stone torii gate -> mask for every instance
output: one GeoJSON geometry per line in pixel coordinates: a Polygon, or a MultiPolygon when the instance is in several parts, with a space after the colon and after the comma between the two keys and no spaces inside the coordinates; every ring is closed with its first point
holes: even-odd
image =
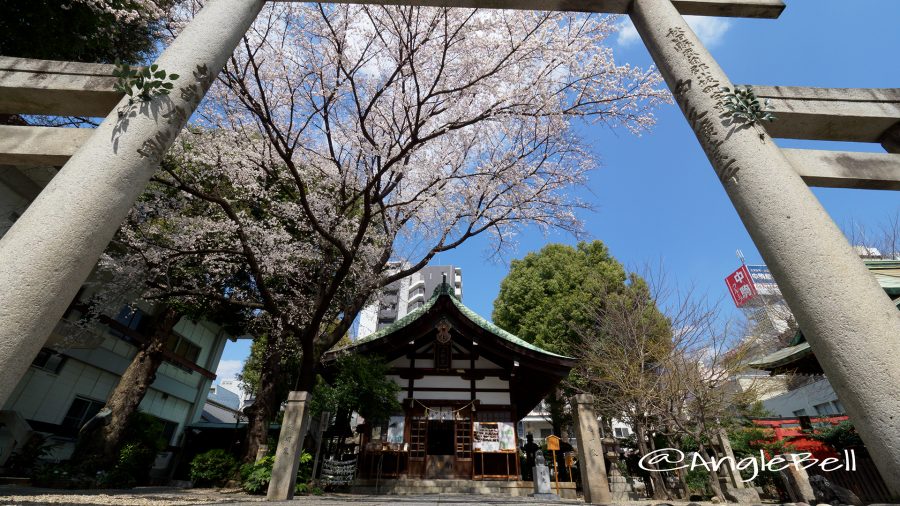
{"type": "MultiPolygon", "coordinates": [[[[830,90],[766,88],[762,95],[772,95],[777,109],[789,113],[765,135],[723,119],[720,87],[733,85],[683,19],[684,14],[776,18],[785,7],[781,0],[379,0],[374,3],[517,9],[546,9],[629,14],[738,213],[768,266],[892,492],[900,497],[900,316],[806,184],[898,189],[900,181],[900,97],[896,90],[830,90]],[[862,135],[864,141],[879,142],[892,154],[859,154],[779,149],[769,135],[815,139],[841,137],[841,128],[816,129],[828,121],[841,125],[846,136],[862,135]],[[838,107],[828,96],[845,102],[838,107]],[[875,126],[867,117],[882,119],[875,126]]],[[[80,139],[64,166],[0,242],[0,403],[5,401],[87,276],[168,149],[241,38],[264,5],[264,0],[211,0],[156,61],[163,68],[182,76],[170,97],[157,98],[122,119],[114,109],[88,139],[80,139]]],[[[289,496],[292,486],[269,497],[289,496]]],[[[604,493],[592,500],[605,503],[604,493]]]]}

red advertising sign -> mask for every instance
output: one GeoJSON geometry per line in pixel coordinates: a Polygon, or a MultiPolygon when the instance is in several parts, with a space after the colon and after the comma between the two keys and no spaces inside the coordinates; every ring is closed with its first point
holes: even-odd
{"type": "Polygon", "coordinates": [[[757,292],[746,265],[742,265],[739,269],[725,278],[725,281],[731,295],[737,307],[741,307],[746,303],[757,295],[757,292]]]}

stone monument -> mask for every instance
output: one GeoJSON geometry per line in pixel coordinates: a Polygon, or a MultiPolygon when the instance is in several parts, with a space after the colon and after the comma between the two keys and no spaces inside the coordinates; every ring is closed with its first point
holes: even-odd
{"type": "Polygon", "coordinates": [[[607,452],[606,456],[610,463],[608,474],[609,485],[612,501],[619,502],[638,499],[627,479],[620,471],[617,465],[619,459],[619,455],[616,449],[617,444],[614,438],[608,438],[603,440],[604,445],[612,449],[612,451],[607,452]]]}
{"type": "Polygon", "coordinates": [[[552,493],[550,480],[549,469],[546,463],[542,452],[538,452],[536,456],[535,465],[533,469],[533,484],[534,490],[533,497],[545,499],[558,499],[557,495],[552,493]]]}

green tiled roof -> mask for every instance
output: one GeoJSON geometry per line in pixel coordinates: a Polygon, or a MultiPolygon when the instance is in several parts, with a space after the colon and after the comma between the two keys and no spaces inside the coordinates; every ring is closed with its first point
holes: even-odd
{"type": "MultiPolygon", "coordinates": [[[[772,369],[795,362],[812,353],[810,346],[801,330],[798,330],[787,347],[760,358],[749,364],[752,367],[760,369],[772,369]]],[[[864,262],[866,266],[889,296],[900,295],[900,260],[868,260],[864,262]]],[[[900,310],[900,296],[893,301],[900,310]]]]}
{"type": "Polygon", "coordinates": [[[865,262],[866,266],[876,279],[880,285],[889,295],[894,296],[900,295],[900,260],[871,260],[865,262]]]}
{"type": "Polygon", "coordinates": [[[767,370],[772,369],[792,363],[803,358],[812,353],[809,343],[804,341],[800,344],[783,348],[776,351],[768,355],[755,360],[749,364],[750,367],[767,370]]]}
{"type": "Polygon", "coordinates": [[[406,316],[366,337],[358,340],[348,348],[380,339],[405,327],[419,318],[432,308],[441,295],[447,295],[460,312],[479,327],[509,342],[536,352],[553,357],[572,360],[572,358],[550,352],[528,342],[497,326],[481,316],[463,304],[456,296],[451,285],[442,282],[435,290],[431,298],[420,307],[410,312],[406,316]]]}

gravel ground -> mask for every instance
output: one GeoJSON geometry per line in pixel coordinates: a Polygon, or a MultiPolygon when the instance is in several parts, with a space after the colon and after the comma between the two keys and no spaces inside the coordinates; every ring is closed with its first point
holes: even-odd
{"type": "MultiPolygon", "coordinates": [[[[367,506],[414,506],[437,505],[445,506],[482,504],[495,505],[522,505],[539,503],[562,505],[583,505],[581,500],[539,500],[527,497],[504,497],[480,495],[441,495],[397,496],[341,494],[328,494],[321,496],[298,496],[292,501],[266,503],[263,496],[248,495],[237,489],[183,489],[168,487],[143,487],[127,490],[78,490],[66,491],[28,487],[5,485],[0,487],[0,505],[52,505],[155,506],[183,506],[213,504],[230,505],[277,505],[334,506],[338,504],[351,503],[367,506]]],[[[651,506],[658,503],[653,501],[626,503],[619,506],[651,506]]],[[[671,502],[676,506],[685,506],[687,502],[671,502]]],[[[708,503],[701,503],[705,506],[714,506],[708,503]]]]}
{"type": "Polygon", "coordinates": [[[49,489],[15,486],[0,486],[0,505],[41,505],[45,504],[70,505],[163,506],[183,506],[207,504],[247,504],[263,502],[265,497],[248,495],[237,489],[183,489],[167,487],[142,487],[126,490],[80,490],[62,491],[58,489],[49,489]]]}

